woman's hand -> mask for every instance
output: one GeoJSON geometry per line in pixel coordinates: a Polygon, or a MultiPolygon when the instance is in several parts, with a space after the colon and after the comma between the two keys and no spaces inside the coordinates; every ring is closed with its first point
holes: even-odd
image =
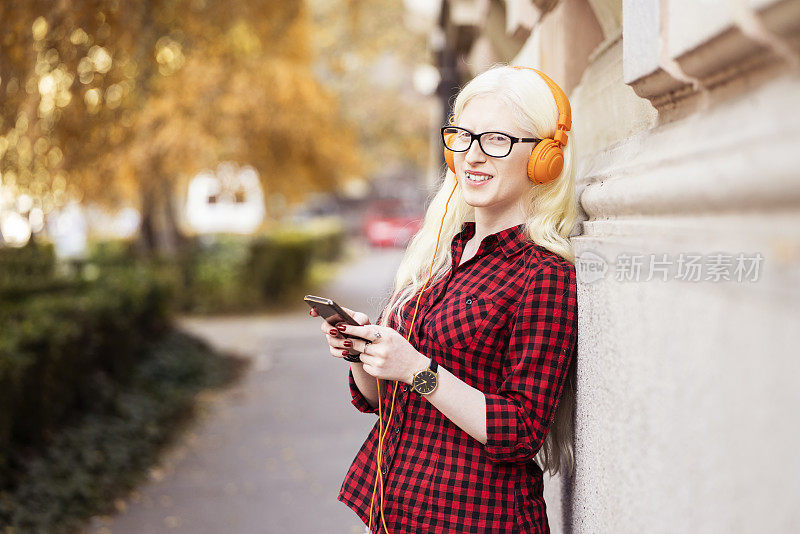
{"type": "MultiPolygon", "coordinates": [[[[344,354],[354,355],[359,353],[352,350],[352,341],[344,338],[336,328],[336,325],[332,325],[323,319],[321,326],[321,330],[326,336],[327,341],[330,347],[330,352],[333,357],[343,358],[344,354]]],[[[355,321],[362,325],[371,324],[369,317],[363,313],[354,311],[348,308],[342,306],[342,309],[348,313],[355,321]]],[[[320,317],[316,310],[313,306],[310,311],[310,315],[316,317],[320,317]]]]}
{"type": "Polygon", "coordinates": [[[363,363],[363,369],[369,374],[379,379],[400,381],[411,384],[415,372],[427,367],[428,359],[414,348],[403,335],[389,327],[376,325],[354,326],[341,324],[336,327],[343,333],[371,340],[369,344],[359,339],[347,340],[353,343],[353,349],[362,353],[360,358],[363,363]],[[367,345],[367,355],[362,352],[367,345]],[[375,336],[380,333],[380,337],[375,336]]]}

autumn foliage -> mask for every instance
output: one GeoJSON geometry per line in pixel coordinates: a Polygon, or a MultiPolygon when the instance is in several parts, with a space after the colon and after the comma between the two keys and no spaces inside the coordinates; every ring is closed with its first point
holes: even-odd
{"type": "Polygon", "coordinates": [[[142,239],[150,248],[170,248],[180,241],[175,212],[175,196],[195,173],[224,160],[253,166],[259,172],[266,195],[280,193],[292,201],[309,191],[329,189],[359,170],[360,160],[352,128],[342,121],[336,96],[320,84],[312,72],[309,17],[301,0],[26,0],[0,3],[0,170],[4,189],[31,194],[44,214],[74,198],[114,205],[132,201],[143,212],[142,239]]]}

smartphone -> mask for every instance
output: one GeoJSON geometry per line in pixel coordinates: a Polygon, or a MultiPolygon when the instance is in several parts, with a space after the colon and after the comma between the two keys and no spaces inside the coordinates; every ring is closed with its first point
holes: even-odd
{"type": "MultiPolygon", "coordinates": [[[[362,326],[335,302],[331,299],[312,295],[306,295],[303,300],[311,307],[315,308],[320,316],[330,323],[333,326],[341,322],[351,325],[358,326],[362,326]]],[[[361,361],[358,357],[359,352],[354,352],[352,358],[345,356],[344,359],[351,361],[361,361]]],[[[340,334],[347,338],[358,339],[364,341],[369,341],[361,337],[347,334],[340,334]]]]}

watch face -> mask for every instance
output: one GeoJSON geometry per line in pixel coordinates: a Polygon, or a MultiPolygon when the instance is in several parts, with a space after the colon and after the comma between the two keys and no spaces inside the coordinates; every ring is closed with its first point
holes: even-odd
{"type": "Polygon", "coordinates": [[[437,375],[428,369],[420,372],[414,377],[413,388],[419,393],[425,395],[430,393],[436,389],[437,383],[437,375]]]}

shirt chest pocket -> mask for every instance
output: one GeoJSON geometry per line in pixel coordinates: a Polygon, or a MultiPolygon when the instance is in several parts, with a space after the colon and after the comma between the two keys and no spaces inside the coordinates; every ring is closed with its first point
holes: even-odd
{"type": "Polygon", "coordinates": [[[492,299],[486,296],[479,296],[469,293],[458,293],[450,295],[445,295],[440,302],[436,305],[427,318],[426,327],[428,334],[433,341],[446,348],[467,349],[484,337],[491,318],[494,305],[492,299]]]}

